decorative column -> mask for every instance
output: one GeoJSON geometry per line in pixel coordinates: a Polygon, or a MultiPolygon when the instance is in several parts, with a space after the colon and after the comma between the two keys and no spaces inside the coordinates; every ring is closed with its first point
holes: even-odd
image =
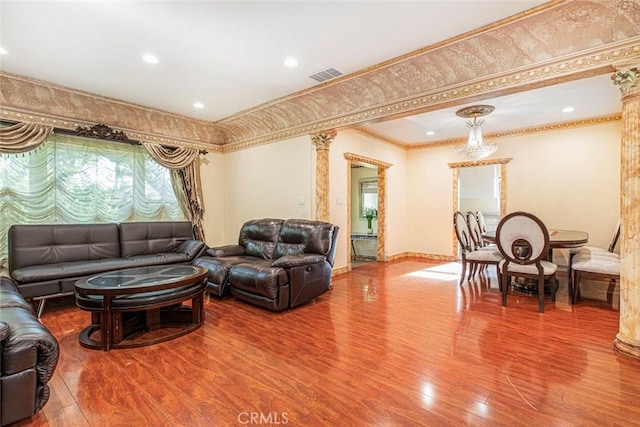
{"type": "Polygon", "coordinates": [[[621,260],[620,293],[620,317],[619,330],[613,346],[620,352],[629,356],[640,359],[640,65],[625,69],[619,68],[612,76],[615,85],[619,85],[622,95],[621,165],[620,214],[621,223],[620,250],[621,260]]]}
{"type": "Polygon", "coordinates": [[[330,221],[329,200],[329,146],[337,134],[336,130],[331,130],[311,136],[312,141],[316,148],[316,195],[315,220],[330,221]]]}

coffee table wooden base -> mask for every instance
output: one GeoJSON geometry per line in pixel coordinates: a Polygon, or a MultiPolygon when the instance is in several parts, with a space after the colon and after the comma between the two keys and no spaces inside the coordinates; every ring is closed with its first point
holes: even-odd
{"type": "Polygon", "coordinates": [[[169,307],[132,312],[120,311],[112,311],[111,331],[110,335],[111,339],[110,346],[103,342],[101,331],[104,326],[103,319],[103,313],[92,313],[92,324],[80,332],[79,342],[82,347],[101,350],[131,348],[150,345],[170,340],[194,331],[202,326],[204,318],[204,314],[202,302],[202,296],[193,299],[191,307],[173,304],[169,307]]]}

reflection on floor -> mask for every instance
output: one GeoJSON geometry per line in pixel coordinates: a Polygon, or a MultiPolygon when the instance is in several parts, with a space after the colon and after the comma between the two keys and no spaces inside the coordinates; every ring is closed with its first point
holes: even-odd
{"type": "Polygon", "coordinates": [[[280,424],[295,426],[465,426],[640,425],[640,361],[617,353],[612,344],[619,329],[618,290],[614,289],[611,304],[607,303],[608,283],[584,283],[580,304],[569,305],[565,274],[560,274],[561,287],[556,302],[545,299],[545,313],[538,313],[537,297],[511,292],[506,307],[501,306],[494,267],[459,286],[459,263],[437,263],[419,259],[367,263],[333,278],[333,289],[309,304],[279,314],[229,298],[206,298],[204,327],[174,340],[146,347],[106,352],[84,349],[78,345],[78,334],[90,321],[90,315],[73,306],[48,305],[41,320],[60,342],[60,360],[51,382],[51,398],[42,411],[17,426],[68,425],[186,425],[190,426],[280,424]]]}

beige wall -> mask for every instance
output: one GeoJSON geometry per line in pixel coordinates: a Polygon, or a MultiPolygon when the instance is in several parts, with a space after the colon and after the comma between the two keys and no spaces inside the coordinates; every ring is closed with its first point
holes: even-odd
{"type": "MultiPolygon", "coordinates": [[[[606,247],[619,214],[620,134],[620,123],[610,123],[602,125],[539,133],[525,136],[506,138],[495,141],[500,150],[492,157],[500,158],[509,157],[514,158],[507,166],[507,213],[518,210],[529,211],[537,215],[551,228],[588,230],[590,237],[589,244],[606,247]]],[[[425,253],[451,255],[452,249],[452,171],[446,163],[462,161],[455,154],[452,147],[409,151],[408,172],[412,198],[409,202],[409,221],[412,232],[408,236],[409,251],[425,253]]],[[[557,262],[566,263],[566,251],[557,251],[558,257],[557,262]]]]}
{"type": "MultiPolygon", "coordinates": [[[[314,210],[312,173],[315,174],[313,163],[311,138],[306,136],[224,154],[224,181],[223,224],[213,225],[224,229],[222,244],[237,243],[239,229],[246,220],[261,218],[297,218],[312,219],[314,210]]],[[[207,184],[203,184],[204,191],[213,204],[217,196],[207,188],[207,184]]]]}
{"type": "Polygon", "coordinates": [[[206,243],[211,246],[217,246],[225,243],[224,234],[224,220],[225,198],[225,181],[224,168],[225,156],[220,153],[210,152],[201,158],[200,167],[200,172],[203,190],[203,197],[204,209],[203,224],[206,243]]]}

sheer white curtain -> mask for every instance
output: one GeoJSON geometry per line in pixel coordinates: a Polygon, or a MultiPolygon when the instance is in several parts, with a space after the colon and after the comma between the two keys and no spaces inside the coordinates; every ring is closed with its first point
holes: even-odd
{"type": "Polygon", "coordinates": [[[138,221],[187,220],[177,200],[172,186],[170,170],[158,164],[147,152],[145,147],[53,134],[37,149],[24,154],[0,156],[0,258],[5,259],[7,255],[7,230],[13,224],[92,223],[138,221]]]}

